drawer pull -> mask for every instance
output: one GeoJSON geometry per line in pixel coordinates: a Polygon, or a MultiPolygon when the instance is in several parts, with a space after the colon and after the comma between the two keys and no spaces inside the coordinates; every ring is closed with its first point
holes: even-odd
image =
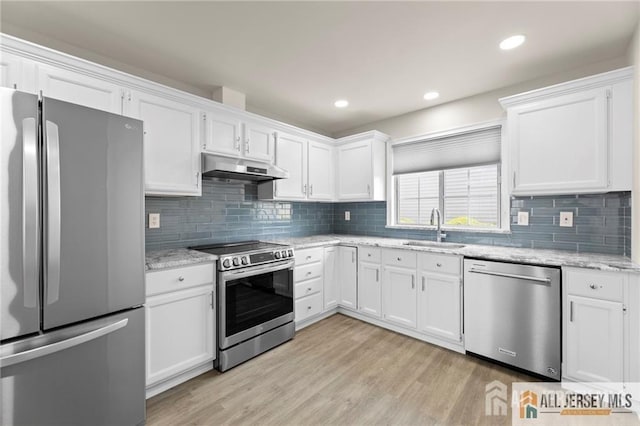
{"type": "Polygon", "coordinates": [[[595,290],[599,287],[595,284],[590,284],[589,287],[594,290],[595,290]]]}
{"type": "Polygon", "coordinates": [[[443,265],[440,263],[436,263],[437,268],[438,267],[441,267],[443,265]]]}
{"type": "Polygon", "coordinates": [[[371,257],[372,256],[371,253],[367,253],[369,254],[366,256],[371,257]]]}
{"type": "Polygon", "coordinates": [[[309,271],[305,274],[308,276],[312,274],[312,271],[309,271]]]}
{"type": "Polygon", "coordinates": [[[312,255],[311,257],[310,255],[306,257],[306,260],[311,260],[312,259],[312,255]]]}
{"type": "Polygon", "coordinates": [[[313,308],[310,306],[309,305],[307,309],[310,310],[313,308]]]}
{"type": "Polygon", "coordinates": [[[402,261],[401,257],[399,257],[398,256],[397,261],[402,261]]]}
{"type": "Polygon", "coordinates": [[[312,291],[312,289],[310,286],[307,290],[308,292],[312,291]]]}
{"type": "Polygon", "coordinates": [[[423,275],[422,280],[422,290],[424,293],[425,289],[425,278],[423,275]]]}
{"type": "Polygon", "coordinates": [[[183,276],[179,276],[178,280],[179,282],[183,282],[185,278],[183,276]]]}
{"type": "Polygon", "coordinates": [[[572,322],[573,322],[573,301],[570,301],[570,316],[569,321],[572,322]]]}

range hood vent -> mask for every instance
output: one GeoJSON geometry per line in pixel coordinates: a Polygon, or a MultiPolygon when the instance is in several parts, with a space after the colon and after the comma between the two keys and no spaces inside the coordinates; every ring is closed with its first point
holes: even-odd
{"type": "Polygon", "coordinates": [[[203,177],[240,180],[261,181],[265,181],[289,178],[289,172],[276,166],[263,162],[252,160],[230,158],[212,154],[208,154],[202,153],[202,173],[203,177]]]}

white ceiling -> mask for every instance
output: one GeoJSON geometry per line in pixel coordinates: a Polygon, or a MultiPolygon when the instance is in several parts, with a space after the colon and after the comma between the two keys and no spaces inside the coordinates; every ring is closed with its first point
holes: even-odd
{"type": "Polygon", "coordinates": [[[638,20],[638,2],[479,2],[90,2],[18,2],[0,1],[2,30],[20,36],[34,32],[40,35],[38,42],[50,39],[52,44],[57,40],[184,83],[209,93],[217,86],[226,86],[246,94],[248,109],[265,113],[330,134],[359,126],[370,122],[624,55],[638,20]],[[507,52],[499,50],[498,44],[505,36],[524,33],[528,41],[520,48],[507,52]],[[427,90],[438,90],[442,96],[436,101],[427,102],[422,97],[427,90]],[[339,98],[347,98],[351,105],[345,110],[337,110],[332,103],[339,98]]]}

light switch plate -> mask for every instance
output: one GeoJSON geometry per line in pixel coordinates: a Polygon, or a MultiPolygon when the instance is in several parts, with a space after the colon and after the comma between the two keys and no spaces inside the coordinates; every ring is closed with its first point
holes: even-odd
{"type": "Polygon", "coordinates": [[[350,221],[350,211],[345,211],[345,221],[350,221]]]}
{"type": "Polygon", "coordinates": [[[572,227],[573,225],[573,212],[560,212],[560,221],[559,226],[562,227],[572,227]]]}
{"type": "Polygon", "coordinates": [[[151,229],[160,228],[160,214],[158,213],[150,213],[149,216],[149,228],[151,229]]]}
{"type": "Polygon", "coordinates": [[[517,223],[517,225],[526,226],[530,225],[529,224],[529,213],[525,211],[520,211],[522,212],[518,212],[517,223]]]}

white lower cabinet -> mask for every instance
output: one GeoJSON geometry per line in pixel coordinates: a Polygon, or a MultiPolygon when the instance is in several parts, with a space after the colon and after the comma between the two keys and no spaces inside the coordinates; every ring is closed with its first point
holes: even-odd
{"type": "Polygon", "coordinates": [[[146,319],[146,376],[147,398],[187,380],[197,374],[212,369],[215,356],[215,319],[214,264],[208,263],[200,265],[159,271],[151,271],[146,273],[147,289],[147,297],[145,305],[146,319]]]}
{"type": "Polygon", "coordinates": [[[383,257],[384,261],[383,288],[383,316],[385,320],[407,327],[416,328],[417,313],[416,284],[415,253],[385,250],[383,257]],[[414,266],[409,268],[398,266],[394,266],[405,257],[413,258],[408,261],[414,266]],[[398,252],[401,256],[395,256],[398,252]]]}
{"type": "Polygon", "coordinates": [[[459,275],[455,276],[438,274],[427,271],[420,271],[419,279],[420,283],[420,290],[418,294],[418,330],[454,342],[461,342],[461,318],[461,280],[459,275]]]}
{"type": "Polygon", "coordinates": [[[338,304],[340,296],[339,277],[339,272],[337,266],[337,254],[339,247],[334,246],[324,248],[324,262],[323,266],[324,270],[323,303],[323,307],[325,311],[335,308],[338,304]]]}
{"type": "MultiPolygon", "coordinates": [[[[634,380],[632,370],[638,370],[631,364],[637,362],[637,349],[633,357],[633,347],[637,347],[637,337],[628,331],[630,326],[629,315],[637,316],[638,300],[630,296],[638,292],[627,284],[632,276],[621,272],[608,272],[574,268],[563,268],[563,286],[564,298],[563,321],[564,325],[563,336],[563,380],[587,382],[614,383],[624,383],[634,380]]],[[[612,384],[612,388],[620,389],[612,384]]]]}
{"type": "Polygon", "coordinates": [[[373,263],[360,260],[358,268],[358,282],[357,289],[358,311],[376,317],[382,317],[381,265],[378,263],[373,263]]]}
{"type": "Polygon", "coordinates": [[[324,284],[323,269],[323,265],[326,249],[322,247],[298,250],[295,252],[294,280],[294,314],[296,325],[298,325],[304,321],[320,314],[323,312],[323,290],[324,284]]]}
{"type": "Polygon", "coordinates": [[[337,266],[336,270],[338,274],[336,278],[338,283],[338,305],[343,308],[354,310],[357,308],[357,294],[358,270],[357,262],[358,256],[357,247],[337,246],[337,266]]]}

